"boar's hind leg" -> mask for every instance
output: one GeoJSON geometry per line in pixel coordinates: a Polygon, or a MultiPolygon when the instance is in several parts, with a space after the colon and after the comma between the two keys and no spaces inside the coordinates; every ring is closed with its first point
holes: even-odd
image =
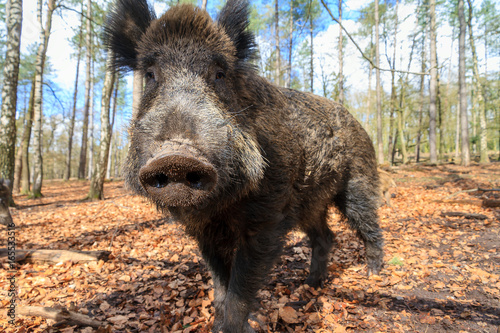
{"type": "Polygon", "coordinates": [[[339,194],[335,201],[340,210],[346,218],[351,228],[357,231],[358,236],[363,240],[365,247],[368,272],[369,276],[371,273],[378,274],[383,265],[383,236],[378,221],[377,209],[379,205],[379,194],[377,189],[369,179],[364,177],[357,177],[349,180],[343,193],[339,194]]]}
{"type": "Polygon", "coordinates": [[[310,273],[305,283],[312,287],[316,288],[323,285],[323,283],[327,276],[327,265],[330,251],[335,242],[334,234],[329,228],[327,224],[327,208],[322,210],[319,216],[315,216],[316,214],[309,215],[315,220],[309,219],[309,221],[304,228],[311,242],[312,252],[310,269],[310,273]]]}

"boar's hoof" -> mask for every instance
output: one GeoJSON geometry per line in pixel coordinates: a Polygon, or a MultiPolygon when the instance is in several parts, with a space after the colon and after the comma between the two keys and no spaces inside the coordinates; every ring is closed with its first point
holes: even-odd
{"type": "Polygon", "coordinates": [[[306,284],[310,287],[314,288],[315,289],[319,288],[323,288],[324,284],[324,282],[322,278],[316,277],[310,275],[305,281],[304,284],[306,284]]]}
{"type": "Polygon", "coordinates": [[[382,262],[381,258],[367,258],[367,276],[369,277],[372,275],[378,275],[380,272],[383,266],[383,260],[382,262]]]}
{"type": "Polygon", "coordinates": [[[158,156],[151,160],[139,170],[139,179],[143,187],[153,200],[161,205],[173,207],[178,206],[188,206],[200,204],[214,189],[217,182],[217,173],[213,165],[195,156],[188,156],[176,154],[158,156]]]}

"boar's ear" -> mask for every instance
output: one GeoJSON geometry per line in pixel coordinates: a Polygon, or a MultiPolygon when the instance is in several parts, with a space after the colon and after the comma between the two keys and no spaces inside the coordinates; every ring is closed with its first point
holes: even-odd
{"type": "Polygon", "coordinates": [[[237,56],[239,59],[244,61],[250,59],[255,53],[255,39],[253,34],[248,30],[249,22],[249,5],[247,0],[228,0],[227,2],[219,14],[217,21],[224,29],[237,48],[237,56]]]}
{"type": "Polygon", "coordinates": [[[146,0],[117,0],[117,1],[107,18],[106,24],[104,30],[104,36],[105,45],[112,50],[114,55],[113,66],[117,69],[127,67],[133,70],[137,68],[137,46],[139,41],[151,23],[156,17],[154,12],[146,0]]]}

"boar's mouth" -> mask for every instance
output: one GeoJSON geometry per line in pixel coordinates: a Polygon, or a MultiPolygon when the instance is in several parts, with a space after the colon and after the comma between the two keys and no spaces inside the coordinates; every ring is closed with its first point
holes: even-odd
{"type": "Polygon", "coordinates": [[[215,187],[217,183],[217,173],[215,167],[204,159],[196,154],[190,154],[175,152],[173,153],[165,153],[156,156],[149,160],[139,171],[139,181],[144,189],[154,201],[162,206],[170,207],[187,206],[192,206],[200,204],[208,197],[215,187]]]}

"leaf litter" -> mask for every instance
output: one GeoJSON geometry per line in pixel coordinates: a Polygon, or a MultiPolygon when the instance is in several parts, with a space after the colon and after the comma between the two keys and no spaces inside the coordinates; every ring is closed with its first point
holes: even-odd
{"type": "MultiPolygon", "coordinates": [[[[475,203],[484,200],[500,200],[500,191],[474,191],[475,188],[492,189],[500,187],[500,163],[493,163],[486,166],[459,167],[455,165],[399,167],[390,172],[398,187],[390,189],[392,207],[385,205],[378,210],[385,239],[385,266],[380,275],[366,276],[363,244],[341,219],[334,207],[330,212],[329,223],[336,236],[337,245],[331,253],[328,278],[322,289],[314,289],[304,285],[311,253],[306,236],[298,231],[291,233],[281,259],[269,276],[268,282],[259,293],[260,309],[252,314],[250,324],[260,332],[498,332],[500,324],[500,209],[483,207],[475,203]],[[450,211],[487,216],[483,219],[441,215],[450,211]]],[[[36,200],[14,195],[18,207],[10,209],[16,226],[16,247],[23,250],[40,249],[83,251],[110,251],[109,259],[82,263],[68,261],[53,263],[18,263],[15,285],[17,293],[16,306],[36,306],[67,309],[106,323],[98,328],[62,324],[50,319],[18,315],[14,326],[9,323],[5,313],[10,301],[7,262],[0,272],[0,301],[4,312],[0,318],[0,328],[6,332],[210,332],[214,315],[212,281],[194,241],[184,234],[181,225],[162,215],[148,202],[127,192],[122,181],[106,182],[105,187],[106,201],[83,201],[90,185],[85,181],[46,181],[44,189],[44,197],[36,200]]],[[[6,230],[2,233],[2,248],[6,247],[6,230]]]]}

